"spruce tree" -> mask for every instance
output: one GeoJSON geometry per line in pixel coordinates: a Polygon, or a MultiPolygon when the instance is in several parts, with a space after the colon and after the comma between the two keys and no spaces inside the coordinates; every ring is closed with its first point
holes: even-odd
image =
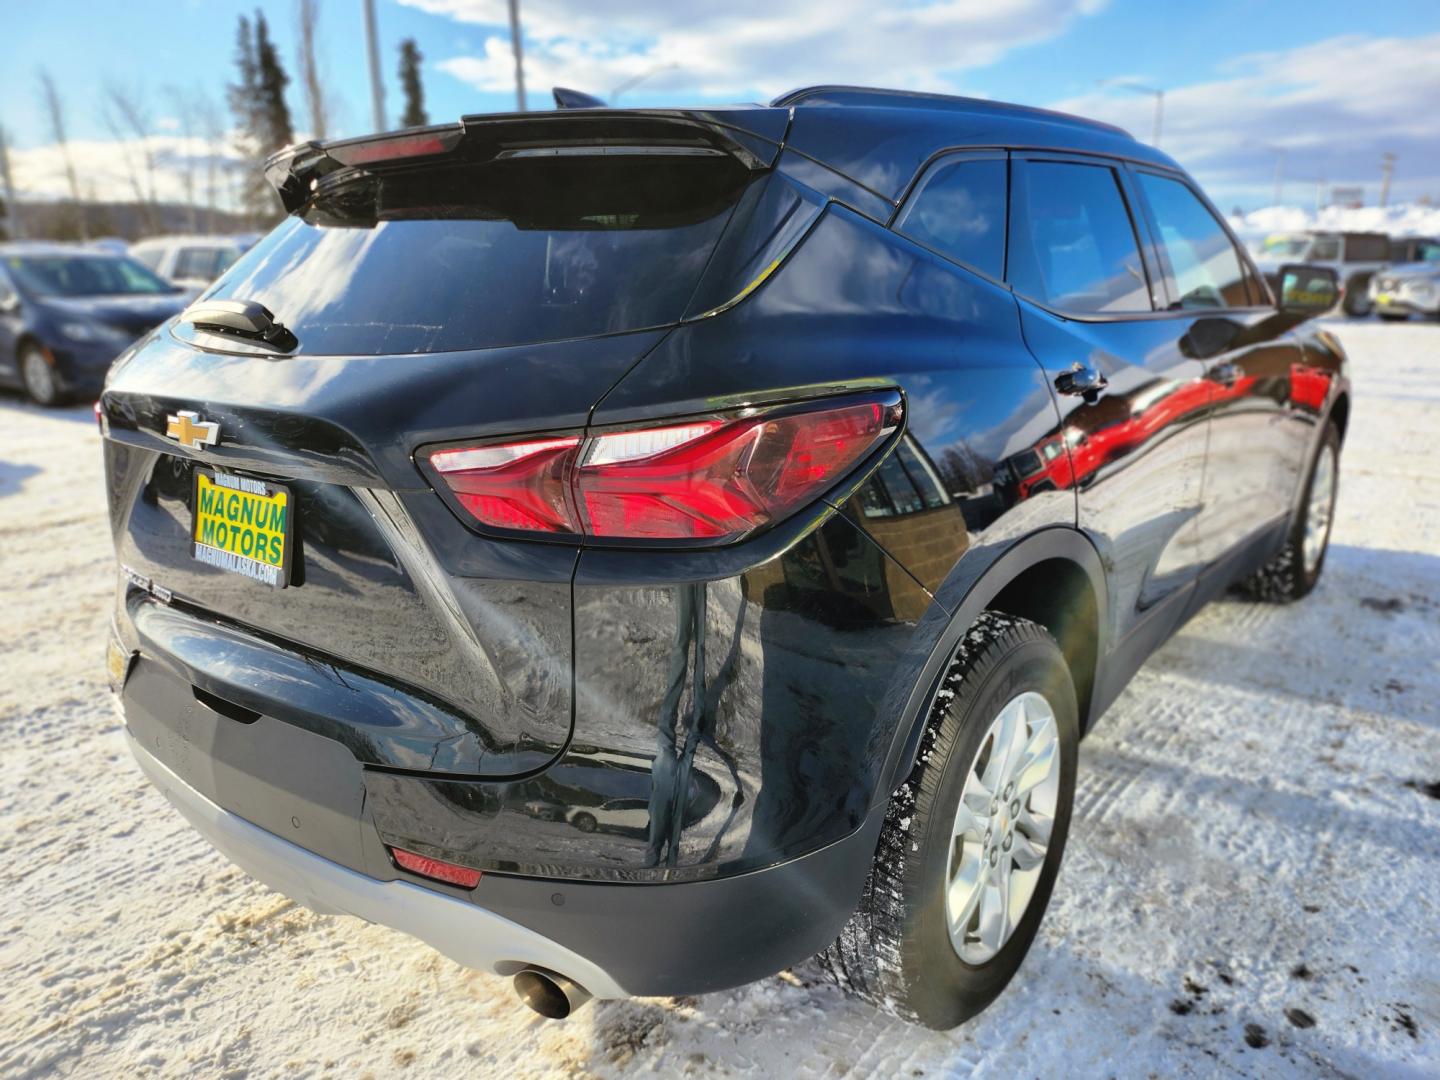
{"type": "Polygon", "coordinates": [[[255,56],[258,102],[265,138],[264,152],[272,153],[289,145],[295,140],[289,110],[284,97],[284,91],[290,80],[285,72],[269,35],[267,23],[262,12],[257,9],[255,17],[255,56]]]}
{"type": "Polygon", "coordinates": [[[401,42],[399,73],[405,104],[400,123],[402,127],[422,126],[428,124],[428,116],[424,106],[424,97],[420,74],[420,65],[423,58],[414,39],[409,37],[401,42]]]}

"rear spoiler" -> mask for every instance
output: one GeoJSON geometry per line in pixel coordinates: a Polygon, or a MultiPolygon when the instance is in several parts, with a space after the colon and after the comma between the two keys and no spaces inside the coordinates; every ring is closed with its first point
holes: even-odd
{"type": "Polygon", "coordinates": [[[773,164],[787,135],[790,109],[754,106],[700,110],[641,110],[595,109],[465,116],[460,122],[343,140],[298,144],[274,154],[265,164],[265,176],[279,195],[288,214],[302,208],[332,174],[413,164],[455,155],[470,163],[533,156],[676,154],[729,156],[750,170],[765,170],[773,164]]]}

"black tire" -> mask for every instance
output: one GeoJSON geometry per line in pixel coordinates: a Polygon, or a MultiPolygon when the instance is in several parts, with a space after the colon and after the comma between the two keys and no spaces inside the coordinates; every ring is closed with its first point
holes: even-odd
{"type": "Polygon", "coordinates": [[[1341,308],[1347,316],[1362,317],[1370,313],[1373,306],[1368,295],[1368,290],[1371,274],[1357,274],[1347,281],[1341,308]]]}
{"type": "Polygon", "coordinates": [[[1402,312],[1380,311],[1378,313],[1380,318],[1385,321],[1390,322],[1408,321],[1409,317],[1409,312],[1402,312]]]}
{"type": "Polygon", "coordinates": [[[572,820],[572,824],[575,828],[583,833],[592,833],[596,831],[598,823],[596,818],[590,814],[582,812],[575,815],[572,820]]]}
{"type": "Polygon", "coordinates": [[[52,407],[61,404],[64,397],[59,379],[50,360],[40,346],[32,342],[23,346],[19,355],[19,367],[22,385],[28,397],[35,403],[44,407],[52,407]]]}
{"type": "Polygon", "coordinates": [[[1307,466],[1304,493],[1290,526],[1284,547],[1264,565],[1237,584],[1237,591],[1251,599],[1265,602],[1288,603],[1304,597],[1315,587],[1323,570],[1334,514],[1334,494],[1332,490],[1330,515],[1324,525],[1323,542],[1318,559],[1308,567],[1304,555],[1304,545],[1311,509],[1311,490],[1316,481],[1317,468],[1324,454],[1333,454],[1333,483],[1338,485],[1340,440],[1338,430],[1333,422],[1327,424],[1316,450],[1307,466]]]}
{"type": "Polygon", "coordinates": [[[984,1009],[1005,987],[1021,965],[1043,917],[1063,855],[1073,801],[1078,740],[1078,712],[1073,682],[1059,647],[1043,627],[1023,619],[987,611],[968,630],[933,702],[914,771],[890,801],[875,858],[857,909],[835,943],[819,956],[821,969],[846,992],[898,1017],[939,1030],[952,1028],[984,1009]],[[966,779],[986,743],[991,724],[1004,705],[1027,690],[1043,694],[1055,715],[1059,749],[1058,788],[1049,842],[1031,900],[1009,937],[989,960],[977,965],[965,963],[951,943],[945,900],[953,848],[952,827],[966,779]]]}

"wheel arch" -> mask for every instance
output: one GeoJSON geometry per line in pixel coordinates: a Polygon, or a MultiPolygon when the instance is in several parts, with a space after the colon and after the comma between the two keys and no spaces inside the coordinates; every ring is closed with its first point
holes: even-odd
{"type": "Polygon", "coordinates": [[[986,611],[999,611],[1039,623],[1055,637],[1065,655],[1075,682],[1083,734],[1093,724],[1094,691],[1105,652],[1103,637],[1108,599],[1103,563],[1093,544],[1079,529],[1059,525],[1033,533],[1008,547],[973,577],[936,642],[905,705],[887,763],[884,789],[875,793],[876,800],[885,801],[913,770],[930,704],[966,630],[986,611]]]}

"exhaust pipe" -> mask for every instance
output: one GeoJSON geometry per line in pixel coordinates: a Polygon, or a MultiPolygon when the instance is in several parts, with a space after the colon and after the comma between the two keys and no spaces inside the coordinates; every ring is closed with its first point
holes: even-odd
{"type": "Polygon", "coordinates": [[[539,968],[526,968],[514,975],[513,984],[517,995],[524,1004],[543,1017],[557,1020],[566,1018],[590,999],[591,994],[581,986],[565,976],[539,968]]]}

